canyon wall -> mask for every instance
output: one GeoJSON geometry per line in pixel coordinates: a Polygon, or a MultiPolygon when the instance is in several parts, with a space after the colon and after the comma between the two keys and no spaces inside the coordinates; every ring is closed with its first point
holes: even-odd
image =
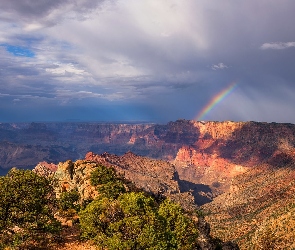
{"type": "Polygon", "coordinates": [[[42,161],[57,163],[61,161],[82,159],[87,152],[91,151],[98,154],[106,152],[120,156],[129,151],[139,155],[168,161],[174,164],[180,179],[190,184],[202,184],[207,185],[212,189],[204,194],[209,199],[229,189],[232,178],[259,164],[266,163],[274,167],[283,166],[294,161],[295,153],[295,125],[291,124],[248,122],[209,122],[180,120],[166,124],[118,124],[96,123],[58,123],[0,124],[0,165],[3,171],[15,166],[19,167],[32,168],[42,161]]]}

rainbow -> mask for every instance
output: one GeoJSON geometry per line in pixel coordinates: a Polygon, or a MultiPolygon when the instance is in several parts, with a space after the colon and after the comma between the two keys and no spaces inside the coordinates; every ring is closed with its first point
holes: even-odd
{"type": "Polygon", "coordinates": [[[208,113],[220,102],[234,90],[237,85],[237,83],[235,82],[233,82],[224,89],[221,91],[210,100],[207,104],[199,113],[196,117],[195,120],[199,121],[199,120],[203,119],[204,116],[208,113]]]}

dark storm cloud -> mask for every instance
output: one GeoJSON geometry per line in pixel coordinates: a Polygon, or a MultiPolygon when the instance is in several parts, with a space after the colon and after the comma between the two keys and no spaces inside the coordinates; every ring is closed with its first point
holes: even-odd
{"type": "Polygon", "coordinates": [[[2,11],[4,10],[8,12],[16,13],[21,16],[29,18],[29,17],[38,16],[44,16],[42,15],[47,14],[53,9],[59,7],[62,3],[66,3],[67,1],[54,0],[54,1],[41,0],[37,1],[30,0],[26,1],[11,0],[9,1],[1,0],[0,2],[2,11]]]}
{"type": "Polygon", "coordinates": [[[237,82],[237,88],[208,114],[207,119],[295,121],[292,108],[295,104],[295,70],[295,34],[293,26],[295,22],[295,2],[291,0],[255,0],[237,2],[233,0],[217,1],[184,1],[172,0],[168,2],[163,0],[89,1],[84,0],[68,1],[1,1],[0,17],[0,104],[9,101],[17,113],[17,107],[25,102],[29,110],[30,103],[39,103],[40,110],[47,106],[57,110],[61,104],[66,110],[75,109],[75,103],[79,103],[80,107],[100,107],[100,115],[106,115],[109,111],[108,119],[123,117],[120,113],[129,111],[141,119],[162,120],[173,120],[180,118],[193,119],[210,100],[233,82],[237,82]],[[7,48],[12,48],[16,51],[27,51],[31,57],[14,53],[7,48]]]}
{"type": "Polygon", "coordinates": [[[60,19],[60,18],[64,17],[66,12],[75,12],[81,14],[85,13],[90,12],[105,2],[111,2],[107,0],[51,0],[52,1],[44,0],[37,0],[39,1],[29,0],[24,1],[12,0],[7,1],[5,0],[0,0],[0,4],[1,8],[0,13],[3,13],[2,18],[0,16],[0,20],[12,20],[16,17],[18,20],[33,21],[38,21],[42,22],[44,21],[51,25],[57,23],[60,19]],[[52,15],[52,17],[49,16],[52,15]]]}

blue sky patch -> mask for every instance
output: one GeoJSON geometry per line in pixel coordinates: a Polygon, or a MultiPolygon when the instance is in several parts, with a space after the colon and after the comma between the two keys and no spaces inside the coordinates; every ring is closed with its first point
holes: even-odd
{"type": "Polygon", "coordinates": [[[15,56],[24,57],[29,57],[31,58],[35,56],[35,53],[29,49],[24,47],[18,46],[9,45],[5,44],[6,45],[1,45],[5,47],[8,52],[15,56]]]}

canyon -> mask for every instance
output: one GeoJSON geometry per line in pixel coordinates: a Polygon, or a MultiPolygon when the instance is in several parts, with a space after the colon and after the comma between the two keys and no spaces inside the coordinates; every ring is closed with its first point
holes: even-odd
{"type": "Polygon", "coordinates": [[[252,167],[265,163],[275,167],[286,165],[294,161],[295,125],[291,124],[248,122],[209,122],[182,120],[178,120],[167,124],[119,124],[97,123],[40,123],[0,124],[0,169],[2,174],[12,167],[27,168],[33,168],[40,162],[44,161],[57,164],[61,161],[83,159],[88,152],[99,154],[106,152],[120,156],[129,151],[137,155],[168,161],[174,165],[181,180],[196,184],[203,184],[208,186],[208,201],[222,193],[229,190],[232,178],[245,172],[252,167]]]}
{"type": "Polygon", "coordinates": [[[164,124],[123,124],[93,123],[44,123],[0,124],[0,163],[2,174],[12,167],[34,168],[40,161],[38,169],[49,174],[53,172],[60,174],[63,181],[60,185],[59,189],[74,187],[79,176],[70,178],[72,169],[77,169],[77,173],[83,168],[91,170],[92,162],[112,166],[141,188],[156,194],[162,191],[165,196],[180,196],[176,200],[185,200],[192,201],[204,211],[206,219],[211,225],[213,235],[225,241],[235,240],[242,249],[251,249],[263,239],[285,247],[293,247],[292,240],[295,236],[292,230],[294,206],[295,146],[295,124],[251,122],[234,122],[230,121],[216,122],[178,120],[164,124]],[[269,231],[281,236],[275,238],[269,231]]]}

